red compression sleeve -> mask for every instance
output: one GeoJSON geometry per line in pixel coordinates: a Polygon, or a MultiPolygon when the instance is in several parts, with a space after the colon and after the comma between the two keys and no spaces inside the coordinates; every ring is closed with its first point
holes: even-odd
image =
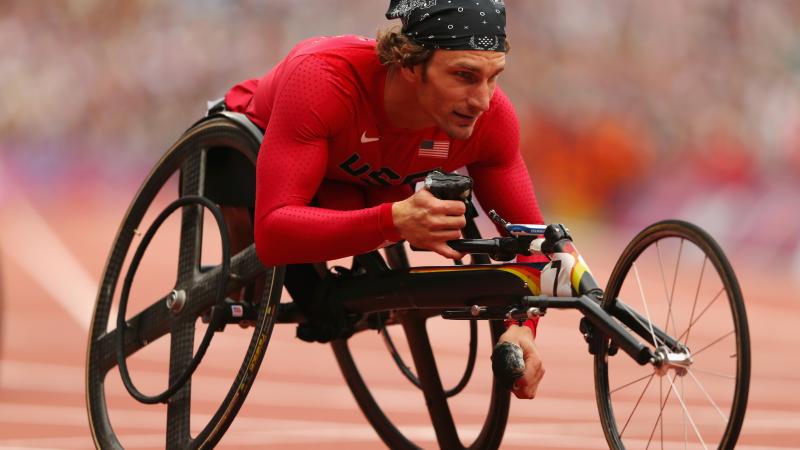
{"type": "MultiPolygon", "coordinates": [[[[502,92],[498,91],[495,95],[496,116],[491,119],[497,125],[485,127],[480,137],[481,153],[479,161],[468,166],[469,173],[473,177],[475,194],[485,211],[493,209],[501,216],[512,223],[543,224],[544,220],[536,199],[531,179],[519,150],[519,123],[515,112],[510,102],[502,92]]],[[[520,262],[546,262],[547,258],[543,256],[520,256],[516,259],[520,262]]],[[[529,327],[536,337],[538,318],[526,320],[523,325],[529,327]]]]}
{"type": "Polygon", "coordinates": [[[484,127],[478,139],[480,140],[481,152],[477,162],[468,165],[468,170],[474,181],[476,196],[485,210],[493,209],[511,223],[526,223],[539,224],[544,222],[536,199],[530,176],[520,153],[519,124],[516,114],[510,102],[502,92],[498,91],[495,95],[494,107],[498,109],[491,118],[493,125],[484,127]]]}
{"type": "Polygon", "coordinates": [[[331,260],[373,250],[388,241],[398,241],[400,237],[392,222],[391,203],[384,203],[371,208],[348,211],[338,211],[308,206],[317,191],[325,173],[327,161],[327,138],[343,128],[353,117],[354,106],[349,93],[354,89],[341,77],[336,75],[326,62],[314,55],[304,58],[293,66],[278,89],[257,164],[255,238],[258,255],[263,264],[269,266],[282,264],[331,260]]]}

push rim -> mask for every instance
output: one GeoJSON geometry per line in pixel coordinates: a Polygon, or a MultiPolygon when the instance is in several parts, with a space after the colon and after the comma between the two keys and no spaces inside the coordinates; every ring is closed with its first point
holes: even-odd
{"type": "MultiPolygon", "coordinates": [[[[181,196],[202,195],[205,187],[206,160],[211,150],[233,152],[246,159],[254,174],[259,142],[237,124],[226,118],[211,118],[191,128],[165,154],[148,176],[128,210],[116,237],[106,265],[93,316],[87,351],[86,399],[93,439],[98,448],[123,448],[110,421],[105,389],[106,376],[116,366],[115,331],[107,331],[115,290],[136,230],[152,201],[174,173],[180,173],[181,196]]],[[[210,420],[195,437],[191,437],[190,429],[191,381],[171,397],[167,409],[166,448],[210,448],[219,440],[232,421],[248,393],[264,355],[273,328],[275,307],[279,301],[284,271],[282,267],[265,269],[260,265],[252,245],[232,258],[232,268],[239,276],[237,283],[249,289],[262,285],[261,294],[253,293],[262,300],[256,304],[257,319],[243,362],[224,399],[210,420]]],[[[184,320],[180,326],[171,327],[171,318],[165,314],[158,314],[155,321],[164,330],[157,333],[156,338],[170,333],[170,384],[191,363],[195,321],[184,320]]],[[[198,208],[184,208],[179,275],[190,286],[199,269],[198,244],[201,240],[200,212],[198,208]]],[[[200,297],[214,297],[220,276],[213,270],[201,275],[195,293],[200,297]]],[[[126,338],[126,354],[130,355],[144,345],[126,338]]],[[[199,310],[186,313],[201,315],[199,310]]],[[[186,310],[192,309],[188,301],[186,310]]]]}
{"type": "MultiPolygon", "coordinates": [[[[448,391],[443,388],[436,366],[426,327],[426,322],[430,314],[423,311],[397,313],[397,323],[403,327],[411,349],[415,366],[432,368],[427,371],[417,373],[439,446],[445,448],[495,449],[500,446],[507,422],[510,403],[510,392],[494,381],[485,420],[477,437],[468,447],[463,445],[448,404],[448,391]]],[[[387,446],[394,449],[416,449],[421,448],[401,432],[387,415],[373,396],[352,355],[347,340],[341,339],[332,342],[333,351],[347,384],[367,419],[387,446]]],[[[396,246],[389,249],[388,257],[393,266],[408,266],[403,247],[396,246]]],[[[492,346],[506,329],[501,322],[489,322],[492,346]]],[[[461,382],[457,383],[456,389],[463,389],[463,376],[461,382]]],[[[481,260],[480,263],[488,263],[488,260],[481,260]]],[[[474,255],[480,259],[484,255],[474,255]]]]}

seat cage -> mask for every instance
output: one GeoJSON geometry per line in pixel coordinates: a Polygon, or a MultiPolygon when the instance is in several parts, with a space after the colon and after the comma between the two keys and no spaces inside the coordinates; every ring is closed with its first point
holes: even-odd
{"type": "Polygon", "coordinates": [[[258,141],[259,145],[262,143],[264,137],[265,131],[260,128],[245,115],[246,114],[230,111],[228,109],[224,102],[224,97],[217,100],[208,102],[208,107],[206,116],[194,123],[192,127],[196,126],[201,123],[214,118],[222,116],[227,118],[242,126],[245,129],[258,141]]]}

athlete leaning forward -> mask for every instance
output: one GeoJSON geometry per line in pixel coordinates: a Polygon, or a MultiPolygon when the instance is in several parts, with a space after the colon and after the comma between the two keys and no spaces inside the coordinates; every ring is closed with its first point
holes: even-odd
{"type": "MultiPolygon", "coordinates": [[[[464,202],[437,199],[427,190],[414,191],[414,184],[435,168],[447,172],[466,167],[474,182],[474,193],[486,211],[493,209],[512,223],[544,223],[519,146],[519,123],[512,105],[498,85],[509,48],[505,30],[506,12],[503,0],[392,0],[385,17],[402,20],[402,28],[379,33],[377,40],[356,36],[316,37],[301,42],[263,77],[242,82],[229,91],[224,99],[228,110],[244,113],[265,132],[257,163],[254,233],[257,253],[265,266],[287,265],[286,287],[301,308],[314,298],[314,282],[319,276],[310,264],[368,252],[401,240],[455,260],[465,256],[451,249],[445,241],[459,238],[466,223],[464,202]]],[[[534,343],[537,321],[528,320],[522,326],[511,322],[499,341],[520,345],[526,368],[511,390],[518,398],[533,398],[545,370],[534,343]]],[[[534,259],[519,256],[518,261],[527,262],[534,259]]]]}

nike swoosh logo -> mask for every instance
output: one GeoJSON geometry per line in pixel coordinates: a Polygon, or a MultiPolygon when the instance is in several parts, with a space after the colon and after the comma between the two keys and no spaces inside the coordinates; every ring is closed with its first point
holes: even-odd
{"type": "Polygon", "coordinates": [[[361,143],[368,143],[378,141],[380,140],[380,137],[372,138],[368,138],[366,135],[366,131],[362,134],[361,139],[361,143]]]}

